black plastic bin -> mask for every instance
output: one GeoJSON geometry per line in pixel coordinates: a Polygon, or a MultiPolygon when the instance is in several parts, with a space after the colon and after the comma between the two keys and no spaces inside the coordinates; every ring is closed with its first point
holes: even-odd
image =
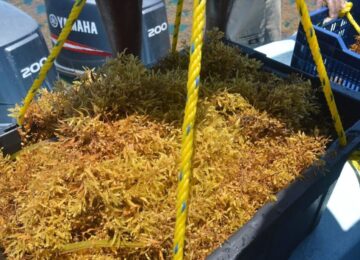
{"type": "Polygon", "coordinates": [[[8,124],[6,125],[0,125],[0,149],[1,149],[0,153],[1,155],[1,151],[4,155],[10,155],[14,153],[15,153],[21,149],[21,140],[20,135],[17,129],[17,125],[13,124],[8,124]]]}
{"type": "Polygon", "coordinates": [[[276,202],[269,203],[262,207],[250,221],[235,233],[218,249],[207,258],[210,259],[287,259],[300,242],[316,227],[325,208],[344,164],[351,153],[360,147],[360,121],[347,131],[348,144],[345,148],[341,148],[337,141],[332,144],[323,158],[325,166],[314,166],[308,169],[304,175],[304,179],[299,179],[292,184],[287,188],[278,193],[276,202]]]}
{"type": "MultiPolygon", "coordinates": [[[[217,259],[249,259],[253,260],[262,259],[277,260],[288,259],[294,250],[317,225],[325,208],[344,165],[353,151],[360,148],[360,124],[358,112],[360,108],[360,101],[353,99],[343,87],[334,84],[332,86],[335,98],[342,117],[343,123],[347,131],[348,145],[344,148],[340,146],[337,140],[333,142],[322,159],[323,164],[310,167],[304,174],[304,178],[299,179],[277,194],[277,201],[264,205],[249,222],[237,231],[220,247],[211,254],[207,259],[212,260],[217,259]]],[[[226,41],[226,43],[239,48],[251,58],[257,59],[263,62],[263,69],[283,77],[293,74],[298,74],[312,81],[314,86],[320,86],[320,82],[317,78],[299,71],[288,66],[268,58],[263,54],[243,46],[226,41]]]]}
{"type": "MultiPolygon", "coordinates": [[[[249,259],[253,260],[260,259],[287,259],[300,242],[316,227],[325,208],[336,182],[347,159],[352,152],[360,148],[360,121],[346,131],[349,144],[343,148],[339,146],[338,141],[333,141],[323,158],[324,164],[315,165],[307,170],[303,179],[299,179],[277,194],[277,201],[267,204],[261,208],[251,220],[236,232],[220,247],[207,257],[211,260],[218,259],[249,259]]],[[[249,48],[227,42],[229,44],[239,48],[251,58],[255,58],[263,62],[263,69],[283,77],[296,73],[301,75],[306,79],[310,79],[315,86],[320,86],[320,82],[315,78],[283,64],[269,59],[263,54],[249,48]]],[[[340,110],[344,107],[351,108],[347,114],[347,118],[342,117],[345,127],[355,122],[360,106],[360,102],[352,102],[351,96],[344,95],[342,87],[333,86],[335,97],[340,110]]]]}

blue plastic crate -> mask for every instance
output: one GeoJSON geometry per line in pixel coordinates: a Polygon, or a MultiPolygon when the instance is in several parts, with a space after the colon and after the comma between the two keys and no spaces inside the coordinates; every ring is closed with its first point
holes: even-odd
{"type": "MultiPolygon", "coordinates": [[[[331,81],[340,85],[352,91],[360,93],[360,55],[350,50],[349,48],[355,41],[356,31],[349,22],[346,17],[333,20],[324,24],[324,19],[328,17],[328,8],[322,8],[311,13],[311,17],[318,40],[322,56],[331,81]]],[[[291,65],[292,66],[308,74],[316,76],[317,74],[316,68],[307,42],[305,33],[301,24],[300,23],[291,65]]],[[[360,0],[353,0],[354,5],[351,11],[351,13],[357,22],[360,22],[360,0]]],[[[356,97],[360,100],[360,96],[356,97]]]]}

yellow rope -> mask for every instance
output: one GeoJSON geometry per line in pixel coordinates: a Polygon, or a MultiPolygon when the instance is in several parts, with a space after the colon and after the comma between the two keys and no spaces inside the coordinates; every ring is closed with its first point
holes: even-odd
{"type": "Polygon", "coordinates": [[[64,27],[61,32],[58,38],[57,42],[51,51],[47,59],[41,69],[38,75],[30,88],[24,100],[24,104],[20,109],[18,118],[17,120],[19,125],[22,125],[26,112],[36,93],[41,86],[46,77],[48,72],[51,68],[55,60],[58,56],[66,40],[72,29],[73,24],[76,20],[81,12],[87,0],[76,0],[73,6],[69,16],[64,27]]]}
{"type": "Polygon", "coordinates": [[[348,159],[348,161],[354,169],[356,169],[358,174],[360,175],[360,150],[357,150],[353,152],[348,159]]]}
{"type": "Polygon", "coordinates": [[[356,170],[358,175],[360,175],[360,165],[359,161],[355,160],[349,160],[349,162],[354,169],[356,170]]]}
{"type": "Polygon", "coordinates": [[[348,160],[348,161],[352,167],[353,167],[356,172],[357,170],[357,173],[360,177],[360,150],[356,150],[358,151],[353,152],[350,156],[348,160]]]}
{"type": "Polygon", "coordinates": [[[183,0],[178,0],[176,14],[174,26],[173,38],[172,45],[172,52],[175,52],[176,50],[178,39],[179,32],[181,23],[181,19],[183,7],[183,0]]]}
{"type": "Polygon", "coordinates": [[[346,16],[352,26],[354,27],[358,34],[360,34],[360,27],[357,23],[353,17],[350,12],[353,6],[353,3],[349,2],[347,2],[344,8],[340,11],[339,16],[340,17],[346,16]]]}
{"type": "Polygon", "coordinates": [[[190,181],[192,173],[192,163],[194,135],[194,128],[197,106],[199,86],[200,84],[200,75],[202,52],[203,38],[203,34],[205,23],[205,12],[206,0],[194,0],[193,11],[193,18],[191,42],[190,59],[187,88],[187,99],[184,120],[182,128],[183,133],[182,140],[181,159],[180,172],[178,177],[179,183],[178,182],[176,209],[176,221],[174,239],[174,247],[173,251],[174,259],[183,259],[184,251],[186,225],[189,202],[188,204],[190,189],[190,181]]]}
{"type": "Polygon", "coordinates": [[[346,136],[342,124],[331,88],[330,81],[326,69],[324,65],[316,35],[310,18],[307,6],[304,0],[296,0],[297,7],[299,11],[301,17],[301,21],[304,29],[306,33],[307,40],[309,44],[314,61],[315,62],[326,100],[333,119],[334,126],[338,135],[339,141],[342,146],[346,145],[346,136]]]}

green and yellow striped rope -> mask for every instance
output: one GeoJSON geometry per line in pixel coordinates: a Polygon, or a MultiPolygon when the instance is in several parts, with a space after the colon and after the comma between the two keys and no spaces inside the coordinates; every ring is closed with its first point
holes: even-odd
{"type": "Polygon", "coordinates": [[[58,38],[57,42],[51,51],[35,80],[29,90],[24,100],[23,105],[20,109],[17,121],[20,126],[22,125],[27,110],[35,95],[45,79],[49,70],[51,69],[55,60],[58,56],[72,29],[74,23],[80,14],[87,0],[76,0],[73,6],[69,16],[64,27],[61,32],[58,38]]]}
{"type": "Polygon", "coordinates": [[[181,22],[182,13],[183,7],[183,0],[178,0],[176,14],[174,26],[173,36],[172,47],[172,52],[174,52],[176,51],[178,39],[181,22]]]}
{"type": "Polygon", "coordinates": [[[352,26],[354,27],[358,34],[360,34],[360,27],[353,17],[350,12],[353,6],[353,3],[351,2],[347,2],[344,8],[340,11],[339,16],[339,17],[343,17],[346,16],[352,26]]]}
{"type": "Polygon", "coordinates": [[[192,173],[192,159],[194,151],[194,130],[200,81],[200,76],[202,52],[203,41],[205,22],[205,16],[206,0],[194,0],[193,9],[193,17],[189,69],[188,73],[187,94],[187,99],[184,120],[182,128],[183,134],[182,138],[181,159],[180,171],[178,178],[178,183],[176,209],[176,221],[174,239],[173,255],[175,260],[183,259],[184,255],[186,224],[189,204],[190,184],[192,173]]]}
{"type": "Polygon", "coordinates": [[[330,111],[337,134],[339,139],[339,143],[343,146],[345,146],[347,142],[345,133],[342,124],[335,101],[334,95],[333,95],[328,75],[321,55],[319,46],[318,42],[309,14],[307,6],[304,0],[296,0],[297,7],[299,11],[301,18],[301,22],[305,31],[307,39],[317,70],[322,86],[324,95],[330,111]]]}

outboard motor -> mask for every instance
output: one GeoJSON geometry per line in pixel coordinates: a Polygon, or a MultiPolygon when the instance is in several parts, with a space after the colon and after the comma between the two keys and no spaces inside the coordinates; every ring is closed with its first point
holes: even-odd
{"type": "MultiPolygon", "coordinates": [[[[78,19],[74,24],[71,33],[55,63],[56,68],[62,77],[68,77],[73,78],[83,73],[84,68],[95,68],[100,66],[105,62],[107,58],[114,56],[119,52],[126,50],[140,57],[144,65],[149,66],[153,65],[167,54],[170,48],[170,43],[168,26],[165,5],[163,0],[145,0],[141,1],[135,0],[108,0],[87,0],[86,4],[78,19]]],[[[74,0],[45,0],[46,7],[52,42],[55,43],[64,25],[74,3],[74,0]]]]}
{"type": "MultiPolygon", "coordinates": [[[[28,15],[15,7],[4,1],[0,1],[0,125],[10,123],[14,123],[15,119],[8,117],[9,112],[8,109],[14,107],[15,104],[20,104],[38,74],[41,67],[44,63],[49,52],[39,27],[36,21],[28,15]]],[[[49,71],[43,86],[50,89],[57,77],[55,68],[49,71]]]]}

